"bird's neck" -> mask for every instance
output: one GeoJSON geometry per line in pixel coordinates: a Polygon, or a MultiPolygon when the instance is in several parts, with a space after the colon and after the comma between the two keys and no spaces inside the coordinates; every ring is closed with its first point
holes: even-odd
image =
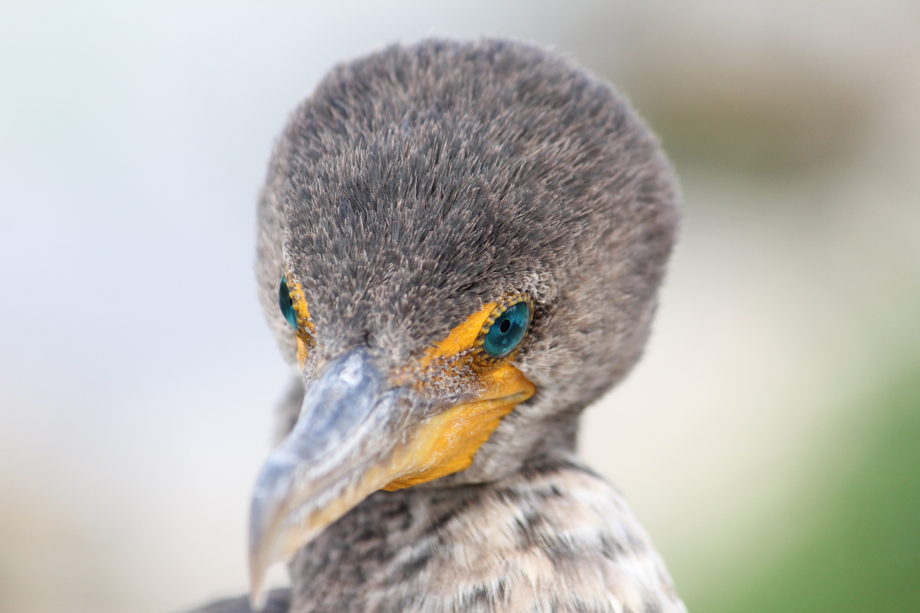
{"type": "Polygon", "coordinates": [[[489,484],[419,488],[374,494],[328,529],[296,556],[290,567],[292,582],[291,613],[346,611],[424,611],[433,613],[453,611],[609,610],[588,605],[598,602],[612,602],[611,594],[634,611],[683,611],[670,586],[670,580],[646,535],[622,499],[608,483],[577,460],[572,454],[564,452],[530,463],[513,476],[489,484]]]}

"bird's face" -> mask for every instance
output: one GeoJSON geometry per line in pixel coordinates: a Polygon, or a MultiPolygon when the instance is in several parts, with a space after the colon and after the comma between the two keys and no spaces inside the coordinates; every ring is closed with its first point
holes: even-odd
{"type": "Polygon", "coordinates": [[[515,366],[514,359],[531,323],[532,301],[527,295],[511,295],[478,309],[436,343],[406,360],[394,363],[368,343],[358,343],[330,357],[314,356],[322,337],[310,317],[309,308],[300,284],[287,272],[279,285],[279,307],[296,334],[298,362],[308,386],[297,425],[264,467],[253,511],[257,531],[267,531],[271,537],[256,536],[266,549],[255,554],[268,560],[290,556],[314,535],[379,488],[391,491],[431,481],[468,468],[481,445],[487,441],[504,416],[535,393],[535,385],[515,366]]]}
{"type": "Polygon", "coordinates": [[[335,71],[294,114],[276,149],[260,203],[258,276],[263,307],[285,353],[299,370],[306,391],[296,423],[262,468],[253,497],[250,531],[250,571],[255,595],[268,565],[288,557],[371,493],[420,485],[480,482],[501,478],[553,446],[571,445],[577,413],[629,370],[645,340],[676,222],[674,185],[653,140],[609,89],[540,50],[503,43],[452,45],[430,43],[407,49],[395,48],[335,71]]]}
{"type": "Polygon", "coordinates": [[[329,359],[311,359],[317,344],[317,334],[301,285],[288,274],[283,275],[279,287],[279,309],[296,334],[298,364],[309,384],[310,399],[305,398],[301,414],[315,416],[328,413],[337,418],[336,425],[321,426],[316,419],[297,420],[296,435],[285,443],[313,453],[346,433],[337,430],[355,428],[358,420],[371,418],[371,411],[382,413],[374,418],[381,428],[364,433],[373,440],[352,437],[347,441],[362,449],[375,449],[379,458],[370,472],[352,476],[362,483],[355,495],[359,500],[377,489],[395,490],[423,483],[469,468],[479,447],[488,440],[502,418],[518,404],[534,395],[535,387],[513,362],[532,321],[533,301],[528,295],[511,294],[472,313],[444,338],[408,358],[393,361],[362,342],[329,359]],[[352,404],[368,411],[356,420],[342,417],[346,411],[332,404],[352,404]],[[329,399],[328,390],[334,390],[343,397],[329,399]]]}

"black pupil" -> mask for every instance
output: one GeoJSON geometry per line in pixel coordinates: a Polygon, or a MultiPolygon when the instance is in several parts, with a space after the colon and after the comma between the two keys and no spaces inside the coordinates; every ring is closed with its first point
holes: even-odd
{"type": "Polygon", "coordinates": [[[504,334],[508,332],[509,331],[511,327],[511,323],[509,319],[504,319],[500,324],[500,332],[504,334]]]}

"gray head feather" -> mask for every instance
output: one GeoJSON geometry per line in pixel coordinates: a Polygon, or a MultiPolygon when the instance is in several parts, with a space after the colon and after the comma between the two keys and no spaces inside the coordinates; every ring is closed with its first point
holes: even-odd
{"type": "Polygon", "coordinates": [[[676,181],[653,136],[616,92],[569,62],[538,47],[496,40],[463,43],[429,40],[413,46],[395,46],[334,69],[293,113],[275,150],[259,206],[258,273],[261,301],[284,354],[294,362],[295,340],[277,306],[278,282],[287,270],[302,284],[316,332],[315,360],[327,360],[363,343],[391,368],[426,350],[485,304],[522,291],[534,298],[537,314],[516,364],[537,387],[537,394],[506,417],[466,471],[441,479],[434,484],[487,481],[506,475],[547,450],[573,444],[577,415],[633,367],[645,343],[679,218],[676,181]]]}

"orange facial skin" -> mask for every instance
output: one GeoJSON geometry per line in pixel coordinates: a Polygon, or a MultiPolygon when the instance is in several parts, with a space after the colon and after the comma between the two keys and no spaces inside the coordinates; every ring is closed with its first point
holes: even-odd
{"type": "Polygon", "coordinates": [[[301,369],[303,368],[309,355],[309,350],[313,343],[313,338],[314,326],[311,320],[306,299],[301,285],[288,273],[286,277],[288,281],[288,288],[291,298],[291,302],[297,316],[298,323],[297,338],[297,356],[301,369]]]}

